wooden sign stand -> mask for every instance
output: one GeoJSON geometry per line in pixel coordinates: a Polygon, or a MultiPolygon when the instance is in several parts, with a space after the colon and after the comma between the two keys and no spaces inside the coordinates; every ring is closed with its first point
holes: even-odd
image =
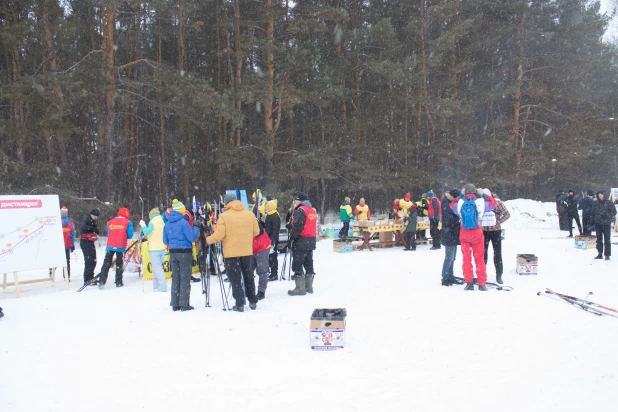
{"type": "MultiPolygon", "coordinates": [[[[7,282],[7,273],[4,273],[3,276],[2,288],[4,292],[7,287],[13,286],[15,291],[16,297],[19,298],[20,296],[20,290],[24,290],[19,285],[30,285],[26,287],[29,289],[32,288],[42,287],[48,285],[41,285],[38,283],[47,282],[51,282],[51,286],[53,287],[56,285],[56,281],[55,277],[56,273],[56,268],[51,268],[52,273],[48,278],[34,279],[22,281],[20,282],[18,278],[18,272],[13,272],[13,282],[7,282]]],[[[67,267],[63,267],[64,281],[68,291],[70,288],[69,278],[68,276],[67,267]]]]}

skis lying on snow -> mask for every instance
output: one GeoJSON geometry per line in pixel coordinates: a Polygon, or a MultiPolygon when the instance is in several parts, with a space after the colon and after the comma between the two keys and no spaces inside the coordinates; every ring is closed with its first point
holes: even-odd
{"type": "MultiPolygon", "coordinates": [[[[515,289],[510,286],[504,285],[503,285],[491,282],[486,282],[486,286],[496,290],[505,291],[511,291],[515,289]]],[[[456,280],[458,284],[462,284],[462,285],[466,283],[464,279],[460,277],[455,277],[456,280]]],[[[473,283],[477,285],[477,278],[474,278],[473,283]]]]}
{"type": "MultiPolygon", "coordinates": [[[[559,293],[546,288],[545,295],[542,296],[554,297],[583,310],[590,313],[600,316],[606,315],[618,318],[618,310],[589,301],[588,297],[594,293],[590,292],[588,293],[585,299],[583,299],[559,293]]],[[[537,295],[541,296],[542,292],[538,292],[537,295]]]]}

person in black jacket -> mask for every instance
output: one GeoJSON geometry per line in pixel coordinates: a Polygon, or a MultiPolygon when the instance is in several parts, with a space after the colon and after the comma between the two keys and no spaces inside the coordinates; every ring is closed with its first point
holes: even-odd
{"type": "Polygon", "coordinates": [[[573,237],[573,227],[572,223],[574,218],[581,236],[583,234],[578,209],[579,198],[574,195],[574,192],[571,188],[568,192],[568,196],[565,200],[567,209],[567,217],[568,221],[569,237],[573,237]]]}
{"type": "Polygon", "coordinates": [[[556,210],[559,216],[559,226],[560,230],[567,231],[569,230],[568,226],[568,215],[565,201],[567,196],[565,195],[563,190],[559,190],[556,195],[556,210]]]}
{"type": "Polygon", "coordinates": [[[582,220],[583,234],[586,236],[591,236],[592,231],[593,227],[592,221],[594,209],[594,200],[593,198],[594,194],[592,190],[588,190],[586,196],[580,200],[578,205],[578,209],[582,210],[582,220]]]}
{"type": "Polygon", "coordinates": [[[89,212],[89,214],[83,216],[80,226],[80,232],[81,236],[80,241],[80,247],[84,255],[84,282],[85,284],[94,278],[94,272],[97,262],[96,250],[94,242],[97,240],[99,232],[97,225],[97,220],[100,215],[100,210],[97,207],[89,212]]]}
{"type": "Polygon", "coordinates": [[[268,279],[270,281],[274,281],[278,280],[278,261],[277,246],[281,223],[281,219],[277,209],[277,199],[272,199],[267,202],[265,209],[266,213],[265,222],[265,229],[271,241],[272,248],[269,257],[270,275],[268,279]]]}
{"type": "Polygon", "coordinates": [[[459,237],[460,231],[460,222],[459,218],[453,211],[450,206],[451,202],[456,198],[460,196],[461,192],[457,188],[445,193],[441,208],[442,212],[441,244],[445,246],[445,257],[442,270],[442,286],[448,286],[458,283],[454,276],[454,264],[456,257],[458,246],[460,243],[459,237]]]}
{"type": "Polygon", "coordinates": [[[603,252],[605,256],[605,260],[610,260],[611,252],[611,226],[616,215],[616,208],[611,202],[605,198],[606,195],[604,191],[600,191],[596,193],[597,199],[594,206],[593,221],[595,227],[597,239],[596,242],[596,246],[598,254],[594,259],[603,259],[603,252]]]}
{"type": "Polygon", "coordinates": [[[287,243],[293,252],[292,270],[293,272],[292,279],[294,279],[296,285],[295,289],[288,291],[288,295],[295,296],[304,295],[307,293],[313,293],[313,281],[315,276],[313,262],[313,252],[316,248],[317,238],[317,212],[313,208],[306,194],[299,192],[294,199],[295,208],[291,222],[291,228],[290,239],[287,243]],[[303,267],[305,271],[303,274],[303,267]]]}

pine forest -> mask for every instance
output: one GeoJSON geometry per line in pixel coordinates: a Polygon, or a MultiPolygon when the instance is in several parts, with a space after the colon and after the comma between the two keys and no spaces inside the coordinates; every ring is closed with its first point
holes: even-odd
{"type": "Polygon", "coordinates": [[[1,0],[0,11],[0,193],[61,193],[61,199],[94,198],[115,204],[137,205],[141,196],[150,206],[170,205],[172,198],[214,200],[227,189],[256,190],[289,201],[296,190],[306,192],[319,212],[338,206],[344,196],[364,197],[374,209],[387,209],[395,198],[410,190],[415,197],[430,189],[439,192],[471,182],[497,191],[503,199],[522,197],[551,201],[557,189],[594,190],[618,186],[618,48],[602,39],[612,15],[601,14],[599,2],[580,0],[297,0],[1,0]]]}

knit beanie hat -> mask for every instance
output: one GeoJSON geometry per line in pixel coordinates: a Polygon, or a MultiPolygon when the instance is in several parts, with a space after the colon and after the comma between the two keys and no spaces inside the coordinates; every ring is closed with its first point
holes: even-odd
{"type": "Polygon", "coordinates": [[[294,198],[294,200],[304,201],[308,200],[308,199],[307,195],[302,192],[298,192],[294,198]]]}
{"type": "Polygon", "coordinates": [[[457,198],[457,197],[461,196],[461,191],[457,189],[453,189],[448,192],[453,198],[457,198]]]}
{"type": "Polygon", "coordinates": [[[90,215],[97,216],[97,217],[100,216],[100,209],[96,208],[92,209],[89,213],[90,215]]]}
{"type": "Polygon", "coordinates": [[[176,199],[174,199],[172,203],[172,208],[173,210],[182,214],[186,211],[185,205],[183,203],[176,199]]]}
{"type": "Polygon", "coordinates": [[[63,206],[60,210],[61,217],[68,217],[68,208],[65,206],[63,206]]]}
{"type": "Polygon", "coordinates": [[[365,199],[364,198],[360,198],[359,203],[364,204],[365,203],[365,199]]]}
{"type": "Polygon", "coordinates": [[[120,216],[124,217],[128,219],[130,219],[130,213],[128,208],[120,208],[118,211],[117,215],[120,216]]]}
{"type": "Polygon", "coordinates": [[[408,192],[404,195],[404,199],[411,199],[411,194],[412,193],[408,192]]]}
{"type": "Polygon", "coordinates": [[[149,217],[151,218],[155,215],[160,214],[160,212],[159,208],[158,208],[154,207],[156,208],[151,209],[149,213],[149,217]]]}
{"type": "Polygon", "coordinates": [[[269,201],[268,202],[267,204],[271,209],[276,210],[277,208],[278,203],[277,199],[273,199],[269,201]]]}
{"type": "Polygon", "coordinates": [[[344,201],[349,203],[351,201],[350,197],[346,196],[345,198],[344,196],[344,201]]]}
{"type": "Polygon", "coordinates": [[[464,186],[464,190],[465,194],[474,194],[476,191],[476,187],[472,184],[467,184],[464,186]]]}
{"type": "Polygon", "coordinates": [[[236,197],[234,194],[225,194],[223,200],[224,205],[226,205],[230,202],[238,199],[236,197]]]}
{"type": "Polygon", "coordinates": [[[491,192],[488,188],[484,188],[482,192],[482,193],[486,195],[491,196],[491,192]]]}

